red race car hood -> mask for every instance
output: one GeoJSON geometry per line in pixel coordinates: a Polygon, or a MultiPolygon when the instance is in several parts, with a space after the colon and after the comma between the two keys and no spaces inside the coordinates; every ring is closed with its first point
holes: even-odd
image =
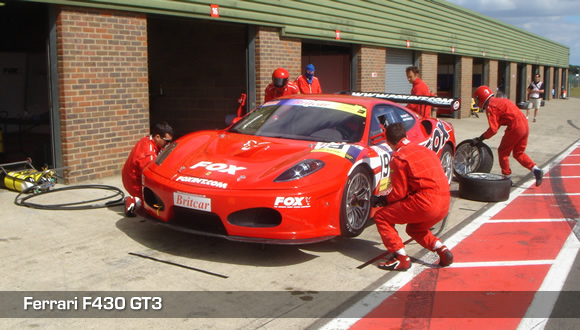
{"type": "MultiPolygon", "coordinates": [[[[281,139],[246,135],[221,131],[205,131],[191,134],[177,141],[178,145],[161,166],[151,169],[159,174],[178,182],[190,184],[195,186],[212,187],[227,189],[271,189],[274,179],[289,168],[304,159],[319,159],[324,161],[326,165],[324,170],[337,169],[336,164],[343,164],[339,166],[349,168],[348,162],[345,158],[326,152],[312,152],[320,145],[315,142],[281,139]]],[[[314,184],[326,179],[312,174],[303,179],[292,181],[291,185],[314,184]]],[[[277,184],[280,188],[289,186],[286,184],[277,184]]]]}

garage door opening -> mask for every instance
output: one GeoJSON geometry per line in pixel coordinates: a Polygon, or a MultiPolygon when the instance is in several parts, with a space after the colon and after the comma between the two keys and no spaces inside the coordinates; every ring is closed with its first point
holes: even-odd
{"type": "MultiPolygon", "coordinates": [[[[315,75],[319,79],[323,93],[334,93],[347,90],[350,90],[350,72],[351,48],[331,45],[307,43],[302,43],[302,49],[301,70],[303,71],[308,64],[313,64],[316,70],[315,75]]],[[[292,77],[294,80],[296,77],[292,77]]]]}
{"type": "Polygon", "coordinates": [[[0,7],[0,28],[3,32],[0,36],[0,128],[2,136],[0,143],[0,163],[22,161],[30,157],[35,167],[39,168],[45,165],[54,167],[51,144],[50,113],[48,61],[48,49],[49,21],[48,6],[44,4],[9,2],[0,7]]]}

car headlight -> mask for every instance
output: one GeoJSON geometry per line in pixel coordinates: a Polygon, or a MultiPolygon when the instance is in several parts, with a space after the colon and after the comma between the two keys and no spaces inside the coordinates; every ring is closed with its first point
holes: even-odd
{"type": "Polygon", "coordinates": [[[155,164],[159,166],[159,165],[163,164],[162,163],[177,146],[177,143],[171,143],[171,144],[161,151],[161,152],[155,160],[155,164]]]}
{"type": "Polygon", "coordinates": [[[283,182],[295,180],[302,178],[311,174],[319,170],[325,166],[325,164],[323,161],[315,159],[308,159],[300,162],[285,171],[274,180],[274,182],[283,182]]]}

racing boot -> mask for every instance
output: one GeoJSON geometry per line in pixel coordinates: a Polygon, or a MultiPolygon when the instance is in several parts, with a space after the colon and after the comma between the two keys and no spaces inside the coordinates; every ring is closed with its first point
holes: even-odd
{"type": "Polygon", "coordinates": [[[440,259],[439,264],[441,267],[445,267],[451,265],[453,262],[453,255],[449,249],[444,245],[438,249],[434,250],[439,256],[440,259]]]}
{"type": "Polygon", "coordinates": [[[380,269],[389,270],[404,271],[408,270],[411,266],[411,264],[410,257],[406,255],[402,255],[395,253],[391,257],[388,261],[380,263],[378,266],[380,269]]]}
{"type": "Polygon", "coordinates": [[[536,186],[540,186],[543,180],[543,171],[540,169],[534,169],[533,172],[534,175],[536,180],[536,186]]]}
{"type": "Polygon", "coordinates": [[[140,206],[141,205],[139,197],[127,196],[124,201],[125,207],[124,213],[126,217],[135,217],[136,215],[136,211],[140,206]]]}

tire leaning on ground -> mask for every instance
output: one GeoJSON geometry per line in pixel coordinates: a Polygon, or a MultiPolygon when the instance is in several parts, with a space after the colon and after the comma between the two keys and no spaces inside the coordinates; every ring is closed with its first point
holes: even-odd
{"type": "Polygon", "coordinates": [[[463,141],[457,145],[453,166],[453,170],[456,176],[459,177],[468,173],[473,173],[477,172],[482,173],[489,173],[493,166],[493,154],[491,148],[486,144],[482,142],[474,143],[473,139],[469,139],[463,141]]]}
{"type": "Polygon", "coordinates": [[[511,181],[507,176],[487,173],[474,172],[458,176],[459,180],[459,188],[458,193],[460,198],[484,202],[498,202],[507,200],[509,197],[511,186],[511,181]]]}

